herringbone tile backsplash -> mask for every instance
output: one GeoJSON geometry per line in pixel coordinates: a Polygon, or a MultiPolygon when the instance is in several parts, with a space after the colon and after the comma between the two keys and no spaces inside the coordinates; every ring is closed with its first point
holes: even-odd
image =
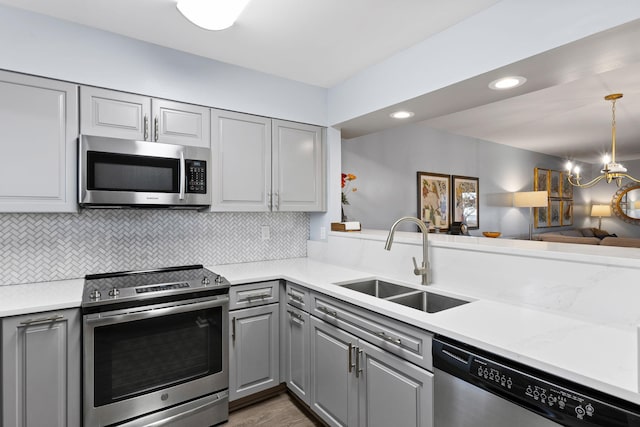
{"type": "Polygon", "coordinates": [[[207,265],[301,257],[306,255],[306,244],[309,234],[309,216],[305,213],[207,213],[191,211],[142,210],[83,210],[77,214],[0,214],[0,285],[78,278],[88,274],[192,264],[207,265]],[[261,240],[261,228],[264,224],[270,226],[270,240],[261,240]]]}

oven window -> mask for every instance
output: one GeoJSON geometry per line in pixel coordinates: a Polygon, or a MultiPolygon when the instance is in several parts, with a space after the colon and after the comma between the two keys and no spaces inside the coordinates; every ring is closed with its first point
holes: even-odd
{"type": "Polygon", "coordinates": [[[87,186],[89,190],[175,193],[179,193],[179,159],[161,158],[146,156],[128,155],[90,151],[87,154],[87,186]]]}
{"type": "Polygon", "coordinates": [[[94,328],[94,406],[100,406],[118,401],[222,371],[223,356],[222,351],[222,307],[214,308],[98,327],[94,328]]]}

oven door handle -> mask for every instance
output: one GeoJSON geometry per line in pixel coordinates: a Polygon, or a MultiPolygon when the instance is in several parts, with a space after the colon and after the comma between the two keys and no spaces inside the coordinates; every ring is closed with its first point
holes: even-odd
{"type": "Polygon", "coordinates": [[[112,312],[106,312],[100,313],[94,317],[90,315],[85,316],[84,322],[89,325],[103,325],[121,323],[180,313],[193,311],[228,305],[230,297],[226,296],[218,296],[213,299],[205,301],[182,304],[178,304],[166,307],[156,308],[151,308],[126,311],[120,310],[112,312]]]}

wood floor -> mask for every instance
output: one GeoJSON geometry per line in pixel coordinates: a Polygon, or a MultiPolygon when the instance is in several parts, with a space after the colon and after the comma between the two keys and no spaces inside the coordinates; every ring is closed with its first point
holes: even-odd
{"type": "Polygon", "coordinates": [[[221,427],[243,427],[253,426],[276,427],[315,427],[319,425],[313,420],[308,417],[293,401],[288,393],[283,393],[269,399],[251,406],[237,410],[229,414],[229,421],[221,427]]]}

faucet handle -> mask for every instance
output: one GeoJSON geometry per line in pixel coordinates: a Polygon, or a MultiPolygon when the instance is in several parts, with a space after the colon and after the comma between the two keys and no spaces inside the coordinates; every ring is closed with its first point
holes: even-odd
{"type": "Polygon", "coordinates": [[[415,257],[412,257],[412,259],[414,266],[414,273],[415,275],[419,275],[422,274],[422,269],[418,267],[417,262],[415,257]]]}

